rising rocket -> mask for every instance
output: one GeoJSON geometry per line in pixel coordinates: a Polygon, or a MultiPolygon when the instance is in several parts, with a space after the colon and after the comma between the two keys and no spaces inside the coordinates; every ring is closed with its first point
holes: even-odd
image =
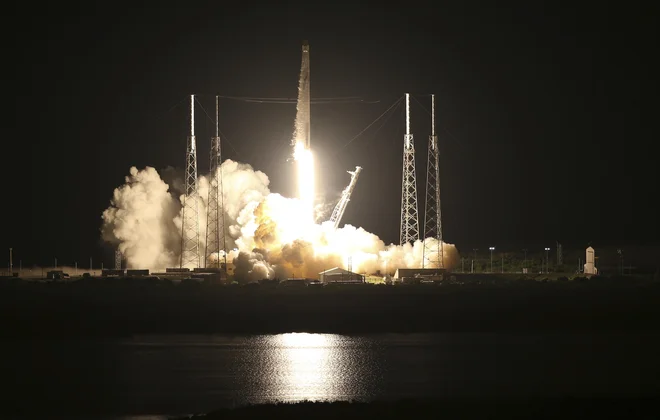
{"type": "Polygon", "coordinates": [[[295,127],[295,133],[293,141],[294,145],[301,142],[304,146],[304,149],[309,150],[311,145],[310,142],[311,137],[310,134],[310,73],[309,46],[308,42],[304,40],[302,47],[302,58],[298,92],[297,111],[295,127]]]}

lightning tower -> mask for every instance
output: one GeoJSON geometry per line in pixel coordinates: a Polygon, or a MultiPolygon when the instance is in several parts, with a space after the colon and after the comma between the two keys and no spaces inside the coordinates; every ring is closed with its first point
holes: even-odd
{"type": "Polygon", "coordinates": [[[211,178],[208,193],[205,263],[208,267],[217,268],[221,268],[220,255],[220,251],[225,249],[223,194],[222,183],[222,175],[220,170],[220,166],[222,161],[221,154],[221,145],[218,126],[219,114],[218,96],[216,96],[216,108],[215,135],[211,140],[211,147],[210,168],[211,178]],[[211,263],[209,266],[209,259],[211,263]]]}
{"type": "Polygon", "coordinates": [[[190,135],[187,139],[185,183],[185,192],[182,205],[183,209],[182,218],[181,253],[180,268],[198,268],[200,264],[199,235],[198,194],[197,185],[197,167],[196,144],[194,129],[194,103],[195,99],[194,95],[190,95],[190,135]]]}
{"type": "Polygon", "coordinates": [[[404,137],[403,162],[402,185],[401,210],[400,239],[400,244],[411,243],[419,239],[419,227],[417,197],[415,166],[415,153],[413,136],[410,132],[410,119],[409,94],[406,92],[406,133],[404,137]]]}
{"type": "Polygon", "coordinates": [[[442,241],[441,206],[440,197],[439,168],[439,158],[438,143],[435,128],[435,101],[434,95],[431,95],[432,105],[431,109],[432,123],[431,135],[429,136],[428,151],[428,157],[426,179],[426,200],[425,207],[422,268],[444,268],[443,250],[442,241]],[[427,243],[428,238],[434,238],[436,243],[427,243]]]}

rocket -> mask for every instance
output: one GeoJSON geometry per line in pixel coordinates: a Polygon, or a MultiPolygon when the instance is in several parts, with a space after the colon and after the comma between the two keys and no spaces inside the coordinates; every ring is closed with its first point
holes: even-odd
{"type": "Polygon", "coordinates": [[[298,96],[296,122],[296,132],[294,138],[294,143],[303,143],[305,149],[309,150],[311,146],[310,142],[311,138],[310,133],[310,73],[309,44],[307,41],[303,41],[302,50],[302,58],[298,92],[298,96]]]}

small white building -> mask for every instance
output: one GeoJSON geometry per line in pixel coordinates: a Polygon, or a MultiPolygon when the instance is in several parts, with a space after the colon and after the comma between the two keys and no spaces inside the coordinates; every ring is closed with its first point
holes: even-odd
{"type": "Polygon", "coordinates": [[[584,274],[590,274],[594,275],[598,274],[598,270],[595,266],[595,251],[593,247],[589,246],[586,250],[586,262],[584,265],[584,271],[583,269],[584,274]]]}
{"type": "Polygon", "coordinates": [[[345,270],[338,267],[336,267],[319,273],[319,280],[323,283],[365,283],[365,276],[345,270]]]}

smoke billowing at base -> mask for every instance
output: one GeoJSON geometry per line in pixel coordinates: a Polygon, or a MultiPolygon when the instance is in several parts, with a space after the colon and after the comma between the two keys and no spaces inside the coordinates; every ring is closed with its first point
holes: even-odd
{"type": "MultiPolygon", "coordinates": [[[[234,264],[235,279],[240,282],[267,279],[297,277],[317,278],[319,272],[335,267],[346,268],[350,256],[354,272],[369,274],[393,274],[397,268],[418,268],[422,266],[423,245],[421,241],[404,245],[386,245],[379,237],[360,228],[348,225],[335,230],[331,223],[301,223],[306,209],[302,201],[269,192],[269,178],[262,171],[254,171],[250,165],[227,160],[219,167],[223,182],[222,194],[227,255],[227,262],[234,264]]],[[[142,170],[132,167],[124,185],[115,189],[110,207],[103,212],[102,239],[118,247],[125,259],[128,268],[162,270],[168,267],[178,267],[180,262],[182,198],[165,182],[154,168],[148,167],[142,170]]],[[[207,177],[199,177],[200,250],[204,250],[206,212],[209,182],[207,177]]],[[[453,267],[458,259],[458,253],[454,245],[443,244],[444,264],[447,268],[453,267]]],[[[434,247],[437,240],[427,237],[427,246],[434,247]]],[[[215,260],[220,255],[210,255],[207,260],[215,260]]]]}

